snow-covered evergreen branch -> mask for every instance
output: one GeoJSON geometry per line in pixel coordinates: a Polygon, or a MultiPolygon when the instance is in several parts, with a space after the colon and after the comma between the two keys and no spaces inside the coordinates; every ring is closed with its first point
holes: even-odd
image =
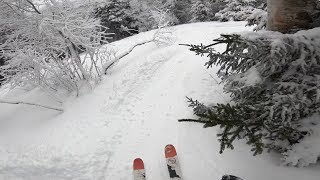
{"type": "MultiPolygon", "coordinates": [[[[226,92],[231,94],[232,99],[239,107],[246,108],[252,112],[254,112],[254,116],[242,116],[243,111],[238,111],[237,105],[233,107],[236,113],[229,114],[226,107],[221,107],[223,112],[232,117],[242,118],[247,122],[256,121],[263,122],[260,127],[254,129],[260,129],[256,135],[262,133],[265,145],[264,147],[274,149],[283,153],[291,149],[292,145],[299,143],[307,136],[312,133],[310,130],[302,128],[302,120],[320,112],[320,34],[319,36],[320,28],[304,31],[300,31],[294,34],[284,34],[276,32],[251,32],[240,34],[222,35],[210,45],[190,45],[190,50],[199,55],[205,55],[210,58],[206,65],[208,68],[218,64],[219,68],[218,75],[224,79],[225,84],[224,88],[226,92]],[[226,48],[224,52],[218,52],[214,49],[214,45],[225,44],[226,48]]],[[[218,112],[214,112],[210,117],[216,117],[218,112]]],[[[208,119],[215,124],[215,118],[208,119]]],[[[200,119],[204,114],[199,115],[200,119]]],[[[235,127],[238,127],[235,120],[235,127]]],[[[229,118],[224,119],[226,122],[229,118]]]]}

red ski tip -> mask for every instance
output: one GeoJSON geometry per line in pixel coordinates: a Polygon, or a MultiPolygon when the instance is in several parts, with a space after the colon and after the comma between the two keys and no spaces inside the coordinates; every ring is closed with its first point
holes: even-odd
{"type": "Polygon", "coordinates": [[[165,156],[166,158],[170,158],[176,156],[177,155],[176,150],[174,146],[170,144],[168,144],[167,146],[166,144],[165,151],[165,156]]]}
{"type": "Polygon", "coordinates": [[[142,159],[140,158],[136,158],[133,163],[133,169],[135,170],[139,170],[144,169],[144,164],[142,159]]]}

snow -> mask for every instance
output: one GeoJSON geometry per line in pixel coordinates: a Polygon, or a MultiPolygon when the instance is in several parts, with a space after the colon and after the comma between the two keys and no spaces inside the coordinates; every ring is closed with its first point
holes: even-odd
{"type": "Polygon", "coordinates": [[[292,150],[291,150],[286,153],[286,157],[284,159],[285,163],[292,165],[299,166],[308,166],[311,164],[316,164],[319,158],[320,150],[320,127],[319,122],[318,122],[320,118],[317,114],[312,116],[304,119],[303,122],[303,128],[310,129],[312,133],[311,134],[311,135],[306,137],[302,142],[293,146],[292,150]]]}
{"type": "MultiPolygon", "coordinates": [[[[219,143],[216,139],[217,128],[202,129],[202,125],[176,122],[182,118],[193,118],[192,109],[188,107],[186,96],[191,97],[205,103],[225,103],[229,98],[223,91],[223,86],[217,83],[218,78],[215,74],[219,68],[206,69],[204,65],[206,57],[196,56],[185,47],[177,44],[192,43],[201,43],[208,44],[221,33],[228,33],[249,30],[243,22],[237,22],[217,23],[198,23],[176,26],[173,33],[176,37],[176,42],[169,46],[158,46],[154,43],[150,43],[139,46],[109,69],[101,84],[93,90],[88,90],[79,97],[67,97],[61,96],[62,104],[38,89],[16,89],[9,92],[4,86],[0,92],[0,98],[8,100],[22,100],[56,107],[63,106],[64,112],[24,105],[18,105],[0,104],[0,179],[9,180],[41,180],[45,179],[62,180],[70,179],[83,180],[127,180],[132,179],[132,162],[134,158],[141,157],[145,163],[147,179],[158,180],[169,179],[164,157],[164,148],[166,144],[174,144],[178,152],[184,180],[206,180],[219,179],[225,174],[233,174],[241,177],[246,180],[268,180],[272,179],[291,180],[319,180],[320,164],[305,168],[295,168],[283,166],[277,154],[267,154],[253,157],[249,147],[243,141],[235,143],[235,150],[226,150],[224,154],[219,155],[219,143]]],[[[149,38],[151,32],[147,32],[113,43],[120,52],[122,45],[126,47],[133,42],[141,42],[143,38],[149,38]]]]}
{"type": "Polygon", "coordinates": [[[249,69],[248,70],[248,71],[242,74],[238,77],[237,76],[233,77],[234,79],[234,81],[236,81],[240,83],[242,83],[246,86],[253,86],[257,84],[261,83],[262,79],[261,80],[261,76],[255,66],[254,66],[249,69]]]}

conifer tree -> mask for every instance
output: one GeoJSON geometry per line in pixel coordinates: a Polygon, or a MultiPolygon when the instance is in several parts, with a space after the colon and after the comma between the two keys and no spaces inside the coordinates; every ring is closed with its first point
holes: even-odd
{"type": "Polygon", "coordinates": [[[178,20],[180,24],[183,24],[189,22],[191,18],[190,19],[191,2],[193,1],[189,0],[175,0],[174,3],[173,13],[174,13],[178,20]]]}
{"type": "Polygon", "coordinates": [[[190,12],[191,14],[192,20],[191,18],[190,22],[202,22],[210,20],[212,15],[210,11],[209,5],[203,0],[194,0],[192,4],[190,12]]]}
{"type": "Polygon", "coordinates": [[[106,2],[104,6],[98,7],[95,14],[96,17],[101,19],[101,24],[106,27],[108,27],[108,29],[106,29],[106,33],[112,33],[113,40],[118,40],[139,32],[137,26],[135,26],[135,21],[137,21],[133,16],[133,10],[132,10],[128,0],[112,0],[107,2],[106,2]]]}
{"type": "Polygon", "coordinates": [[[254,7],[256,0],[224,0],[225,4],[225,8],[221,10],[217,13],[214,15],[221,21],[227,21],[231,20],[236,21],[241,21],[246,20],[248,16],[250,16],[254,10],[256,8],[254,7]]]}
{"type": "Polygon", "coordinates": [[[290,149],[292,145],[300,142],[303,137],[311,133],[310,130],[303,128],[301,119],[320,113],[320,86],[319,82],[320,72],[320,61],[316,60],[320,57],[319,45],[320,37],[318,34],[319,28],[312,31],[293,34],[270,33],[266,34],[252,32],[240,35],[235,34],[227,35],[223,35],[219,38],[214,40],[213,44],[206,46],[202,45],[190,45],[190,50],[199,55],[205,55],[211,58],[206,64],[208,68],[214,65],[219,65],[221,69],[217,72],[223,79],[225,83],[224,90],[231,95],[232,100],[236,105],[223,105],[219,104],[211,106],[206,106],[190,99],[190,106],[194,108],[194,112],[200,118],[197,120],[181,120],[204,123],[205,127],[220,126],[225,129],[221,135],[221,153],[225,147],[233,148],[232,143],[236,138],[247,139],[248,144],[252,145],[254,154],[260,154],[263,148],[273,149],[283,153],[290,149]],[[213,47],[220,44],[226,44],[226,50],[221,53],[216,51],[213,47]]]}
{"type": "MultiPolygon", "coordinates": [[[[300,13],[293,11],[284,15],[282,12],[298,9],[304,2],[300,1],[284,0],[290,8],[286,8],[283,4],[268,12],[271,18],[281,15],[287,24],[278,23],[267,26],[270,30],[283,30],[284,26],[289,28],[284,31],[296,34],[285,34],[269,31],[250,32],[238,34],[225,34],[218,38],[210,45],[187,45],[198,55],[210,57],[206,65],[208,69],[214,65],[220,67],[218,74],[225,84],[224,89],[231,97],[231,104],[216,104],[209,106],[202,104],[195,100],[188,98],[189,103],[198,119],[183,119],[179,121],[204,123],[204,127],[220,126],[222,130],[218,135],[221,146],[220,150],[221,154],[226,148],[234,149],[233,142],[238,139],[244,139],[252,148],[254,155],[262,153],[264,149],[279,151],[284,156],[290,156],[296,158],[293,148],[304,141],[306,137],[313,134],[313,129],[309,127],[317,124],[312,122],[306,126],[306,121],[313,116],[320,118],[320,46],[319,27],[312,29],[297,32],[295,28],[301,29],[310,27],[305,24],[313,25],[314,20],[306,16],[292,16],[292,13],[300,13]],[[215,50],[215,45],[224,45],[225,49],[222,53],[215,50]]],[[[312,153],[313,159],[306,156],[299,156],[299,160],[292,160],[294,165],[304,165],[316,162],[320,156],[319,151],[311,148],[308,153],[312,153]]],[[[301,9],[315,9],[308,6],[301,9]]],[[[280,2],[271,0],[276,4],[280,2]]],[[[313,14],[315,12],[311,11],[307,13],[313,14]]],[[[288,163],[291,158],[286,158],[288,163]]]]}

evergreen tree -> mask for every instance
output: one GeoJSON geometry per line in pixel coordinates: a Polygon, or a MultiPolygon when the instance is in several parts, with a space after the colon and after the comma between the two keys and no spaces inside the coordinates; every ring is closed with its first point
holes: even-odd
{"type": "Polygon", "coordinates": [[[191,19],[190,16],[191,2],[193,1],[189,0],[176,0],[174,1],[174,5],[173,12],[174,14],[177,18],[180,24],[188,23],[190,20],[191,19]]]}
{"type": "Polygon", "coordinates": [[[138,21],[134,21],[133,24],[134,27],[138,27],[140,33],[141,32],[142,32],[150,30],[156,28],[156,22],[150,17],[152,17],[151,12],[151,8],[148,2],[144,0],[131,0],[130,2],[130,6],[132,10],[132,18],[136,19],[138,21]]]}
{"type": "Polygon", "coordinates": [[[201,56],[205,55],[210,58],[206,65],[208,68],[214,65],[219,65],[220,69],[218,73],[223,79],[225,83],[224,90],[231,95],[232,101],[234,105],[223,105],[219,104],[211,106],[206,106],[189,98],[190,106],[194,108],[194,113],[200,118],[196,120],[188,119],[180,121],[188,121],[204,123],[205,127],[220,126],[224,131],[219,135],[221,144],[221,153],[226,148],[233,148],[232,142],[237,139],[245,139],[249,145],[253,147],[254,154],[262,153],[264,148],[275,150],[285,155],[294,145],[303,141],[304,137],[312,134],[312,129],[304,127],[303,119],[316,114],[320,114],[320,85],[319,81],[320,73],[320,53],[319,48],[320,38],[319,34],[320,28],[298,32],[295,34],[282,34],[278,32],[250,32],[241,34],[221,35],[221,37],[214,40],[213,44],[206,46],[202,45],[190,45],[190,50],[201,56]],[[216,51],[213,46],[224,44],[226,47],[225,51],[221,53],[216,51]]]}
{"type": "Polygon", "coordinates": [[[262,6],[260,7],[263,9],[260,9],[258,8],[253,11],[251,15],[247,17],[246,22],[247,20],[247,26],[254,26],[255,24],[254,31],[256,31],[261,30],[266,28],[267,24],[267,14],[266,7],[262,6]]]}
{"type": "MultiPolygon", "coordinates": [[[[289,165],[306,166],[319,161],[320,154],[317,147],[310,140],[318,137],[319,126],[318,122],[320,115],[320,53],[319,49],[320,39],[319,33],[320,28],[316,28],[297,32],[297,30],[306,29],[317,26],[319,14],[317,7],[318,0],[295,1],[289,0],[268,0],[268,18],[263,0],[251,1],[241,0],[242,3],[250,3],[255,7],[262,3],[260,7],[252,12],[241,10],[241,6],[237,9],[240,13],[227,12],[219,16],[228,19],[236,17],[247,18],[250,24],[258,24],[258,28],[265,27],[269,30],[276,30],[283,33],[269,31],[251,32],[238,34],[222,35],[211,44],[206,46],[202,44],[198,45],[186,45],[198,55],[209,57],[209,61],[204,64],[209,68],[217,64],[220,68],[217,74],[223,79],[225,92],[231,94],[231,104],[216,104],[207,106],[195,100],[188,98],[189,103],[198,119],[183,119],[178,121],[203,123],[205,128],[219,125],[222,130],[218,135],[221,144],[220,154],[227,148],[234,149],[233,142],[238,139],[244,139],[252,148],[254,155],[262,153],[264,149],[275,150],[283,155],[285,162],[289,165]],[[213,48],[222,44],[226,47],[225,51],[220,53],[213,48]],[[281,34],[291,32],[296,34],[281,34]]],[[[234,0],[231,7],[240,2],[240,0],[234,0]]]]}
{"type": "Polygon", "coordinates": [[[219,11],[219,12],[215,14],[216,18],[220,20],[221,21],[227,21],[231,20],[236,21],[242,21],[247,19],[252,13],[255,10],[256,0],[224,0],[225,4],[225,8],[219,11]]]}
{"type": "Polygon", "coordinates": [[[110,1],[109,1],[103,6],[97,8],[95,14],[96,17],[101,19],[101,25],[102,25],[109,28],[104,31],[107,33],[112,33],[113,40],[117,40],[130,36],[139,32],[138,28],[135,24],[137,20],[133,18],[133,12],[130,5],[128,0],[112,0],[110,1]]]}
{"type": "Polygon", "coordinates": [[[202,0],[197,0],[193,1],[190,12],[191,14],[192,20],[191,18],[190,22],[202,22],[210,20],[212,15],[209,7],[210,7],[208,3],[202,0]]]}

